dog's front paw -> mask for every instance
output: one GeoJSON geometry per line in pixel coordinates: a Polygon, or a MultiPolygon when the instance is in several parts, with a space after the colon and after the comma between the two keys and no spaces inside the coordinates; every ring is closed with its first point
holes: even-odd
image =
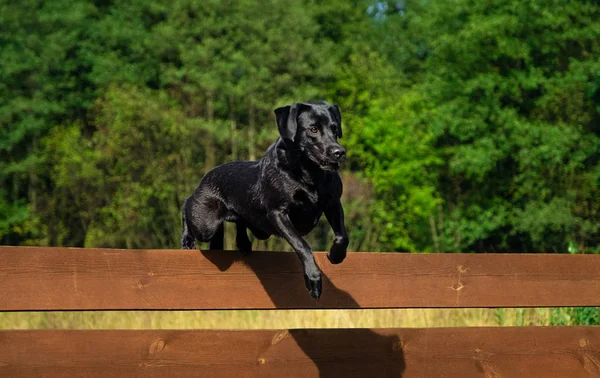
{"type": "Polygon", "coordinates": [[[307,289],[312,297],[317,299],[320,298],[322,291],[322,280],[320,272],[317,270],[316,272],[304,273],[305,284],[307,289]]]}
{"type": "Polygon", "coordinates": [[[345,259],[346,255],[346,251],[348,243],[347,240],[339,240],[341,241],[336,240],[332,246],[329,253],[328,252],[327,257],[332,264],[339,264],[345,259]]]}

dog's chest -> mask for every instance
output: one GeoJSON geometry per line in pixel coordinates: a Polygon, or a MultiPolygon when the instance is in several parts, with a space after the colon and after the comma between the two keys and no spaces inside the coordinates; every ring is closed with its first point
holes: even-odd
{"type": "Polygon", "coordinates": [[[290,218],[296,229],[302,233],[308,233],[314,228],[322,215],[326,204],[327,194],[315,189],[316,190],[297,190],[294,194],[293,201],[289,210],[290,218]]]}

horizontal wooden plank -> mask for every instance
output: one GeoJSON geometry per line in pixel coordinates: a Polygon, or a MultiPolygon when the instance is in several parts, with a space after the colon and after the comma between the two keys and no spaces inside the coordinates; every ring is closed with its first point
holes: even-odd
{"type": "Polygon", "coordinates": [[[0,311],[34,310],[189,309],[213,309],[410,308],[586,306],[600,306],[600,255],[489,254],[412,254],[390,253],[350,253],[342,264],[332,266],[323,253],[316,253],[316,258],[324,274],[323,294],[320,300],[313,300],[305,290],[301,266],[295,254],[279,252],[256,252],[244,258],[236,251],[83,249],[69,248],[0,247],[0,311]]]}
{"type": "Polygon", "coordinates": [[[541,378],[587,378],[600,376],[600,327],[547,327],[495,328],[379,329],[338,329],[271,331],[144,331],[121,330],[101,331],[0,331],[0,377],[104,377],[108,376],[145,377],[275,377],[392,377],[415,378],[419,377],[478,378],[482,377],[541,378]]]}

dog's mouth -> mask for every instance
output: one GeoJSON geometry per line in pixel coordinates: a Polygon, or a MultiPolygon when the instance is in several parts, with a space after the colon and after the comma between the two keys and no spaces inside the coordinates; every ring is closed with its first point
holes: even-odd
{"type": "Polygon", "coordinates": [[[321,154],[315,154],[308,152],[307,156],[312,162],[322,170],[327,171],[337,171],[341,168],[341,164],[345,161],[345,157],[339,160],[333,159],[326,156],[322,156],[321,154]]]}
{"type": "Polygon", "coordinates": [[[321,160],[319,165],[320,169],[327,171],[338,171],[340,168],[340,162],[322,161],[321,160]]]}

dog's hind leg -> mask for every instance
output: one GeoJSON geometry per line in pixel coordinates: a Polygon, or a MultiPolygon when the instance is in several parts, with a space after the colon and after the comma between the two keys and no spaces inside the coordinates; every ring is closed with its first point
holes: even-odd
{"type": "Polygon", "coordinates": [[[189,197],[184,206],[184,215],[188,229],[188,234],[191,234],[197,240],[201,242],[210,242],[209,249],[223,249],[224,230],[223,229],[222,205],[220,200],[213,197],[203,196],[199,197],[189,197]]]}
{"type": "Polygon", "coordinates": [[[246,227],[242,222],[236,222],[236,245],[239,251],[244,255],[248,255],[252,250],[252,245],[248,237],[246,227]]]}
{"type": "Polygon", "coordinates": [[[187,222],[186,211],[186,205],[189,199],[188,197],[184,202],[182,209],[182,234],[180,242],[181,249],[195,249],[195,237],[191,233],[188,226],[187,222]]]}

